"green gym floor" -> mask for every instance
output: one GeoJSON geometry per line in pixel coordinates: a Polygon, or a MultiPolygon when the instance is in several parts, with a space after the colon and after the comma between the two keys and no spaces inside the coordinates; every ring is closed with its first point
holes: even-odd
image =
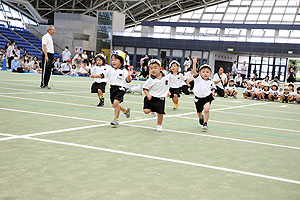
{"type": "MultiPolygon", "coordinates": [[[[51,76],[51,90],[39,89],[40,75],[32,74],[18,74],[0,71],[0,199],[8,200],[21,199],[96,200],[102,199],[109,200],[177,199],[182,200],[198,199],[233,200],[237,199],[270,200],[282,199],[289,200],[300,198],[300,105],[247,100],[243,100],[239,89],[238,100],[219,98],[212,102],[208,132],[202,132],[199,126],[192,96],[181,95],[178,111],[173,111],[171,99],[166,100],[166,113],[163,124],[164,131],[159,133],[155,131],[156,118],[143,114],[143,95],[133,94],[126,94],[123,106],[131,108],[131,118],[128,119],[121,113],[119,128],[111,128],[109,124],[114,115],[109,100],[109,88],[105,96],[105,107],[97,108],[98,100],[95,94],[89,93],[93,79],[84,78],[51,76]]],[[[143,84],[135,81],[131,84],[143,84]]]]}

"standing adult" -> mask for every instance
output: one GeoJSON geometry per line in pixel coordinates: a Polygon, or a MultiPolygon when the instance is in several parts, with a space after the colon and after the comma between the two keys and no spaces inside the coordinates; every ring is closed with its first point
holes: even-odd
{"type": "Polygon", "coordinates": [[[245,60],[241,66],[239,66],[239,72],[240,72],[243,79],[245,79],[247,74],[248,67],[246,63],[246,62],[245,60]]]}
{"type": "Polygon", "coordinates": [[[63,63],[66,63],[67,60],[71,59],[71,54],[69,50],[68,46],[65,46],[65,49],[62,53],[62,59],[63,63]]]}
{"type": "Polygon", "coordinates": [[[54,50],[53,40],[52,37],[55,33],[55,28],[53,25],[49,25],[47,29],[47,33],[42,37],[42,47],[43,51],[42,60],[42,78],[40,87],[43,88],[50,89],[52,88],[48,86],[48,83],[50,79],[51,74],[51,70],[53,66],[54,50]]]}
{"type": "Polygon", "coordinates": [[[234,80],[237,74],[238,74],[237,61],[234,61],[234,64],[232,66],[231,74],[233,77],[234,80]]]}
{"type": "Polygon", "coordinates": [[[221,97],[224,97],[224,85],[228,84],[227,83],[227,79],[226,74],[222,73],[224,72],[224,70],[221,66],[218,71],[219,72],[215,74],[213,78],[213,80],[216,86],[216,90],[217,94],[221,97]]]}
{"type": "Polygon", "coordinates": [[[130,65],[130,58],[127,51],[124,51],[125,55],[125,63],[124,64],[127,69],[130,65]]]}
{"type": "Polygon", "coordinates": [[[291,64],[288,69],[287,74],[287,82],[290,83],[294,83],[296,81],[296,77],[297,69],[295,65],[295,62],[291,62],[291,64]]]}
{"type": "Polygon", "coordinates": [[[188,70],[192,65],[192,60],[190,55],[189,55],[186,60],[185,59],[183,66],[184,64],[184,72],[190,71],[188,70]]]}
{"type": "Polygon", "coordinates": [[[9,47],[7,49],[7,57],[8,61],[9,69],[11,69],[11,63],[13,59],[14,61],[15,50],[14,52],[15,46],[15,41],[12,40],[9,47]]]}

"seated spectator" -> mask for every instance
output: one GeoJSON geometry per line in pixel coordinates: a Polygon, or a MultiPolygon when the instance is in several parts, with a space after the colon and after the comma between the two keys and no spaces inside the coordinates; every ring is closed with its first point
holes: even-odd
{"type": "Polygon", "coordinates": [[[224,98],[227,98],[231,96],[235,99],[237,99],[237,97],[236,97],[238,93],[235,86],[234,81],[233,79],[230,79],[227,86],[226,86],[225,90],[225,94],[224,98]]]}
{"type": "Polygon", "coordinates": [[[82,63],[82,55],[81,54],[77,54],[73,57],[72,61],[72,65],[76,65],[76,67],[80,67],[80,66],[82,63]]]}
{"type": "Polygon", "coordinates": [[[247,84],[248,86],[247,81],[245,78],[242,82],[242,88],[247,88],[247,84]]]}
{"type": "Polygon", "coordinates": [[[69,60],[71,59],[67,60],[67,62],[62,64],[61,67],[61,71],[63,74],[64,75],[69,75],[71,70],[71,60],[69,60]]]}
{"type": "Polygon", "coordinates": [[[27,60],[26,60],[22,63],[22,67],[25,73],[26,72],[31,72],[31,65],[29,57],[27,60]]]}
{"type": "Polygon", "coordinates": [[[263,85],[265,83],[270,84],[269,76],[268,75],[264,77],[266,78],[262,81],[263,85]]]}
{"type": "Polygon", "coordinates": [[[259,79],[257,79],[257,75],[258,74],[254,73],[251,79],[254,83],[255,82],[259,79]]]}
{"type": "Polygon", "coordinates": [[[88,65],[88,61],[86,58],[84,61],[83,59],[83,63],[80,65],[80,69],[78,73],[77,72],[78,76],[80,76],[89,77],[90,67],[88,65]]]}
{"type": "Polygon", "coordinates": [[[271,81],[271,85],[273,85],[273,83],[277,83],[278,87],[280,84],[279,78],[280,77],[276,76],[275,75],[274,80],[271,81]]]}
{"type": "Polygon", "coordinates": [[[129,71],[133,71],[131,76],[132,80],[137,80],[137,74],[135,70],[134,71],[133,66],[130,66],[129,69],[129,71]]]}
{"type": "Polygon", "coordinates": [[[15,55],[14,58],[11,63],[11,68],[12,72],[15,72],[24,73],[24,72],[23,68],[22,68],[17,55],[15,55]]]}
{"type": "Polygon", "coordinates": [[[71,74],[69,75],[74,76],[76,77],[77,75],[77,69],[75,65],[72,65],[71,74]]]}
{"type": "Polygon", "coordinates": [[[216,92],[220,97],[224,97],[224,85],[228,84],[227,83],[227,78],[225,74],[224,73],[223,74],[224,70],[221,66],[218,71],[219,72],[215,74],[213,78],[213,80],[216,86],[216,92]]]}
{"type": "Polygon", "coordinates": [[[54,68],[60,69],[61,67],[60,59],[61,58],[57,57],[55,63],[54,64],[54,68]]]}
{"type": "MultiPolygon", "coordinates": [[[[234,79],[235,85],[238,87],[242,87],[242,83],[243,81],[241,75],[241,74],[242,73],[238,72],[236,77],[234,79]]],[[[246,84],[247,86],[247,83],[246,84]]]]}
{"type": "Polygon", "coordinates": [[[149,72],[147,67],[145,64],[145,67],[144,65],[140,74],[140,80],[147,80],[149,76],[149,72]]]}

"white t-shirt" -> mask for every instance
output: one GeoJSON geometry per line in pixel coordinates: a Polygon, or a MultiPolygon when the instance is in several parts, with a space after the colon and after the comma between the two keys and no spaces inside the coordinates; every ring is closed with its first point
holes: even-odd
{"type": "Polygon", "coordinates": [[[42,38],[42,46],[45,45],[46,45],[47,53],[51,53],[54,54],[54,49],[52,37],[48,32],[47,34],[45,34],[42,38]]]}
{"type": "Polygon", "coordinates": [[[242,77],[240,77],[236,76],[234,80],[235,84],[238,82],[241,84],[242,84],[242,77]]]}
{"type": "MultiPolygon", "coordinates": [[[[81,66],[79,72],[82,73],[87,73],[89,72],[82,67],[81,66]]],[[[86,68],[90,69],[89,65],[88,65],[84,67],[86,67],[86,68]]]]}
{"type": "Polygon", "coordinates": [[[127,83],[126,80],[128,75],[128,71],[125,68],[121,69],[115,69],[111,67],[112,68],[107,68],[106,73],[104,73],[104,76],[108,78],[110,85],[125,87],[127,87],[127,83]]]}
{"type": "Polygon", "coordinates": [[[274,96],[275,95],[280,95],[280,94],[279,90],[275,90],[271,89],[270,92],[270,94],[274,96]]]}
{"type": "Polygon", "coordinates": [[[261,93],[262,91],[262,89],[260,88],[254,88],[254,92],[257,93],[261,93]]]}
{"type": "Polygon", "coordinates": [[[185,75],[185,77],[184,75],[185,80],[191,80],[192,79],[193,80],[194,79],[193,75],[189,70],[185,75]]]}
{"type": "Polygon", "coordinates": [[[130,65],[130,58],[128,54],[125,58],[125,65],[130,65]]]}
{"type": "MultiPolygon", "coordinates": [[[[223,73],[220,77],[221,77],[222,81],[218,82],[220,83],[214,84],[217,86],[222,89],[224,89],[223,85],[224,84],[225,84],[225,79],[227,83],[227,79],[226,74],[223,73]],[[223,81],[223,84],[222,83],[223,81]]],[[[219,75],[220,74],[216,73],[213,78],[213,81],[219,81],[220,80],[219,75]]]]}
{"type": "Polygon", "coordinates": [[[170,79],[170,87],[173,88],[179,88],[183,85],[185,80],[184,76],[180,73],[178,73],[175,75],[171,73],[168,75],[170,76],[169,81],[170,79]]]}
{"type": "Polygon", "coordinates": [[[75,74],[77,70],[78,69],[73,69],[72,67],[71,72],[73,74],[75,74]]]}
{"type": "Polygon", "coordinates": [[[10,45],[7,49],[7,54],[9,54],[9,57],[7,58],[12,57],[14,56],[13,50],[14,52],[14,46],[10,45]]]}
{"type": "Polygon", "coordinates": [[[168,75],[162,75],[164,76],[160,79],[156,78],[152,76],[150,76],[149,80],[148,78],[143,87],[143,88],[148,90],[150,95],[154,97],[160,98],[165,97],[167,97],[169,91],[170,85],[170,76],[168,75]]]}
{"type": "Polygon", "coordinates": [[[103,82],[107,83],[108,82],[108,78],[109,77],[105,76],[106,73],[107,75],[106,71],[110,69],[107,69],[107,66],[96,66],[91,69],[93,70],[91,70],[93,75],[99,75],[104,74],[104,76],[104,78],[95,78],[94,81],[98,83],[102,83],[103,82]]]}
{"type": "Polygon", "coordinates": [[[231,86],[228,85],[224,88],[230,92],[236,91],[236,89],[235,85],[231,86]]]}
{"type": "Polygon", "coordinates": [[[88,59],[88,58],[87,54],[82,54],[82,59],[88,59]]]}
{"type": "Polygon", "coordinates": [[[254,88],[253,87],[250,89],[247,88],[249,87],[245,88],[245,91],[244,89],[243,94],[247,92],[250,93],[250,92],[254,92],[254,88]]]}
{"type": "Polygon", "coordinates": [[[69,50],[64,50],[62,53],[62,55],[63,61],[67,61],[69,58],[70,60],[71,54],[69,50]]]}
{"type": "Polygon", "coordinates": [[[248,66],[243,64],[241,65],[239,65],[238,69],[238,73],[239,71],[242,75],[246,75],[247,73],[248,66]]]}
{"type": "Polygon", "coordinates": [[[66,64],[68,63],[63,63],[61,66],[61,70],[64,71],[70,71],[71,67],[71,65],[66,64]]]}
{"type": "Polygon", "coordinates": [[[194,78],[194,87],[193,92],[195,96],[199,98],[203,98],[208,96],[213,92],[211,91],[214,86],[214,84],[212,80],[204,80],[200,75],[196,75],[198,76],[194,78]]]}

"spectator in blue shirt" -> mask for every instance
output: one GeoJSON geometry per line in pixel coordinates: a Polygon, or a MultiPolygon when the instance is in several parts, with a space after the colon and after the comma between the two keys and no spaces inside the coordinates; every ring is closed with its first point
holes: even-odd
{"type": "Polygon", "coordinates": [[[11,68],[12,72],[15,72],[24,73],[23,68],[22,68],[19,60],[17,55],[15,55],[14,58],[11,63],[11,68]]]}

